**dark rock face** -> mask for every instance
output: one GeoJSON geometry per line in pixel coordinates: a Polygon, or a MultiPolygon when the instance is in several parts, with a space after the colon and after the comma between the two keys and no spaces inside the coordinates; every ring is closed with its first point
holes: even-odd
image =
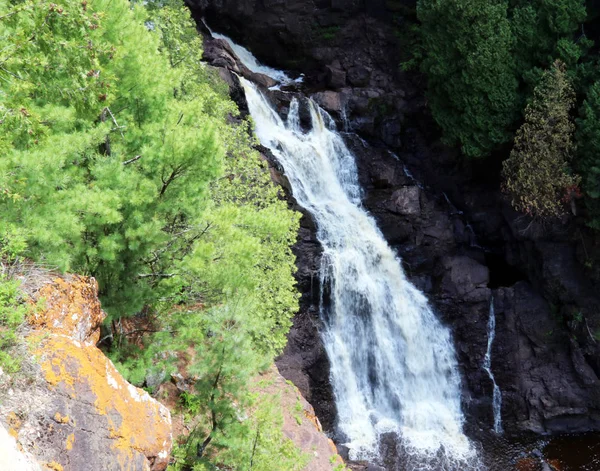
{"type": "MultiPolygon", "coordinates": [[[[338,121],[356,158],[364,194],[364,203],[399,256],[410,280],[428,296],[443,322],[452,329],[463,380],[464,409],[470,421],[488,429],[492,422],[492,383],[482,366],[487,346],[487,325],[492,297],[496,310],[496,339],[492,353],[492,368],[503,394],[503,419],[506,432],[530,431],[547,433],[600,430],[600,338],[600,293],[580,260],[588,258],[588,249],[582,242],[591,238],[572,220],[550,227],[540,227],[510,210],[499,191],[498,172],[489,162],[464,164],[452,149],[443,147],[425,105],[420,77],[398,72],[394,36],[385,19],[383,2],[288,0],[238,1],[196,0],[192,6],[198,16],[205,15],[212,27],[230,34],[271,65],[299,70],[307,74],[306,91],[338,121]]],[[[319,335],[319,282],[320,248],[310,216],[305,215],[295,249],[298,260],[298,282],[303,304],[291,330],[288,345],[278,364],[282,374],[293,381],[314,407],[327,430],[335,424],[335,407],[329,382],[329,366],[319,335]]],[[[215,41],[207,40],[205,56],[215,66],[233,70],[240,65],[215,41]]],[[[273,91],[269,96],[281,113],[286,114],[291,95],[273,91]]],[[[243,93],[233,77],[229,82],[233,96],[244,110],[243,93]]],[[[287,184],[276,164],[268,155],[275,180],[287,184]]],[[[310,126],[305,115],[302,126],[310,126]]],[[[218,72],[229,78],[227,70],[218,72]]]]}

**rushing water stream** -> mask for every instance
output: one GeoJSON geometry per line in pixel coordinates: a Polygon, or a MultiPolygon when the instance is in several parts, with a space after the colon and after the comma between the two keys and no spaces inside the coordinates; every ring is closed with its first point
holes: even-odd
{"type": "Polygon", "coordinates": [[[495,380],[492,370],[492,349],[495,336],[496,322],[495,315],[494,300],[492,296],[490,303],[489,317],[487,330],[488,334],[488,341],[486,354],[484,358],[483,367],[493,384],[493,405],[494,431],[498,434],[503,433],[501,414],[502,398],[501,392],[495,380]]]}
{"type": "Polygon", "coordinates": [[[312,123],[311,131],[304,134],[299,125],[299,102],[293,100],[286,123],[275,111],[254,84],[242,79],[250,112],[255,123],[255,131],[261,143],[270,149],[284,168],[296,199],[313,217],[317,225],[317,235],[323,247],[321,282],[328,299],[322,305],[322,336],[331,366],[331,379],[337,405],[339,430],[344,437],[352,459],[377,459],[380,435],[391,431],[400,435],[404,448],[412,455],[428,457],[442,454],[444,464],[434,469],[464,469],[464,460],[472,458],[472,447],[462,431],[463,419],[460,404],[460,380],[453,346],[448,329],[442,326],[430,308],[426,299],[406,278],[399,261],[384,239],[372,217],[361,207],[361,194],[354,158],[335,129],[332,119],[312,101],[308,102],[312,123]]]}

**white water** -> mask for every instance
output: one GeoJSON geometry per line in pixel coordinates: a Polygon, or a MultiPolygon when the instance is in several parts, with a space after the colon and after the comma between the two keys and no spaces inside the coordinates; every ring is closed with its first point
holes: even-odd
{"type": "Polygon", "coordinates": [[[500,389],[496,383],[494,376],[491,369],[491,358],[492,348],[495,337],[495,332],[496,324],[494,303],[493,296],[490,303],[489,319],[488,322],[488,338],[487,351],[484,359],[483,368],[488,374],[493,384],[493,406],[494,428],[495,433],[499,434],[503,433],[501,414],[502,398],[500,389]]]}
{"type": "Polygon", "coordinates": [[[230,46],[240,60],[247,68],[253,72],[262,74],[270,77],[283,85],[302,82],[302,77],[295,80],[291,78],[282,71],[260,64],[254,55],[247,49],[240,45],[235,43],[232,39],[222,34],[212,31],[205,21],[204,24],[211,34],[213,38],[225,40],[230,46]]]}
{"type": "Polygon", "coordinates": [[[384,239],[372,217],[361,207],[361,195],[354,158],[335,129],[332,119],[311,101],[312,130],[305,135],[299,127],[298,101],[292,101],[287,122],[283,121],[253,84],[242,79],[258,139],[270,149],[284,168],[297,201],[313,215],[318,228],[317,235],[323,247],[321,274],[322,289],[326,291],[322,308],[323,340],[331,365],[331,379],[336,401],[340,431],[346,438],[352,459],[377,459],[379,437],[385,432],[397,432],[409,454],[430,457],[437,454],[446,465],[425,468],[419,464],[410,469],[465,470],[457,461],[469,459],[474,453],[468,440],[462,431],[463,419],[460,404],[460,380],[453,346],[448,329],[442,326],[430,308],[426,299],[406,278],[399,261],[384,239]]]}

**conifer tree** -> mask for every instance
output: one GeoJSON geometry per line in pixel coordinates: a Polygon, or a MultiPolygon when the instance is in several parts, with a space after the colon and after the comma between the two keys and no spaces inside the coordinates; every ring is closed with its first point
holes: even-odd
{"type": "Polygon", "coordinates": [[[505,180],[505,190],[509,195],[514,208],[536,218],[545,219],[561,216],[565,211],[565,205],[577,189],[579,178],[571,173],[569,166],[573,151],[573,139],[574,125],[569,115],[574,105],[575,95],[566,73],[566,66],[557,60],[550,69],[544,73],[539,83],[535,88],[532,102],[526,107],[525,122],[518,131],[510,157],[503,164],[503,173],[505,180]]]}
{"type": "Polygon", "coordinates": [[[496,147],[511,139],[511,127],[519,112],[518,85],[512,51],[514,41],[507,16],[508,0],[419,0],[417,9],[418,17],[422,24],[421,33],[425,55],[421,68],[428,78],[428,99],[434,118],[442,128],[444,140],[449,144],[459,145],[466,156],[473,157],[486,156],[496,147]]]}
{"type": "Polygon", "coordinates": [[[510,12],[510,18],[511,28],[515,37],[515,45],[514,52],[519,73],[527,83],[535,84],[545,69],[549,67],[556,58],[562,60],[569,69],[573,68],[590,43],[583,37],[576,38],[575,35],[586,18],[585,0],[513,0],[510,12]]]}
{"type": "Polygon", "coordinates": [[[582,187],[586,205],[589,211],[588,225],[600,230],[600,82],[596,82],[590,88],[584,101],[579,111],[579,117],[577,121],[577,131],[576,135],[577,151],[576,167],[578,172],[582,177],[582,187]]]}

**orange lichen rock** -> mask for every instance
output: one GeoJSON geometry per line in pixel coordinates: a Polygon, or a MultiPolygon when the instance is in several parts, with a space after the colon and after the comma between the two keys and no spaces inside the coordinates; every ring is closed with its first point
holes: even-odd
{"type": "Polygon", "coordinates": [[[323,433],[320,422],[316,416],[313,407],[306,401],[297,388],[282,377],[274,365],[269,371],[257,379],[257,386],[252,389],[261,395],[266,395],[274,400],[278,398],[284,414],[283,433],[288,438],[299,448],[310,456],[310,461],[304,469],[306,471],[332,471],[344,463],[342,459],[337,453],[336,445],[323,433]]]}
{"type": "Polygon", "coordinates": [[[98,285],[95,279],[90,277],[83,277],[73,275],[67,278],[55,278],[52,283],[45,284],[35,295],[35,300],[41,307],[33,312],[27,322],[36,328],[55,333],[63,334],[81,342],[96,344],[100,337],[100,326],[107,315],[102,311],[98,295],[98,285]]]}
{"type": "Polygon", "coordinates": [[[109,471],[163,471],[168,465],[172,443],[171,417],[169,410],[144,391],[133,386],[122,377],[108,358],[95,345],[99,338],[99,326],[105,317],[97,297],[97,282],[92,278],[71,276],[56,279],[40,288],[33,299],[37,306],[29,321],[34,330],[29,336],[30,349],[36,358],[39,375],[31,388],[15,391],[0,404],[0,426],[7,423],[20,448],[35,458],[41,469],[64,471],[104,470],[109,471]],[[21,427],[11,427],[11,412],[22,411],[23,423],[21,427]]]}
{"type": "MultiPolygon", "coordinates": [[[[95,414],[106,419],[106,427],[112,440],[112,447],[123,463],[130,463],[138,452],[153,460],[153,470],[162,470],[167,466],[171,443],[171,424],[169,412],[163,405],[153,399],[144,391],[126,382],[108,358],[96,346],[83,344],[64,335],[54,335],[43,341],[36,352],[41,358],[41,367],[47,382],[62,395],[74,398],[83,398],[93,406],[95,414]]],[[[69,417],[57,412],[54,419],[60,423],[69,423],[69,417]]]]}
{"type": "Polygon", "coordinates": [[[62,465],[58,463],[53,461],[53,462],[46,463],[45,466],[48,469],[54,471],[64,471],[64,469],[62,465]]]}

